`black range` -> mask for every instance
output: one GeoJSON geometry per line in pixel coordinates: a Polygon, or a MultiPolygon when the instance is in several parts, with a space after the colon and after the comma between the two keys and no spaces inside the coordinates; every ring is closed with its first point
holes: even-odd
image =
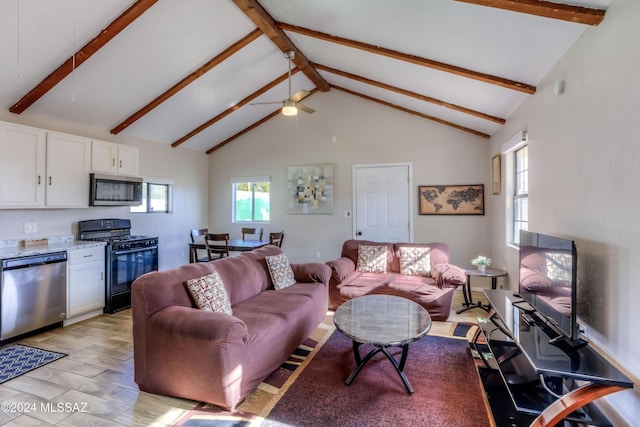
{"type": "Polygon", "coordinates": [[[105,271],[106,275],[105,286],[106,290],[104,311],[109,314],[120,310],[131,307],[131,285],[134,280],[141,275],[158,269],[158,237],[131,234],[131,221],[127,219],[99,219],[94,220],[78,221],[78,240],[101,241],[106,242],[105,257],[105,271]]]}

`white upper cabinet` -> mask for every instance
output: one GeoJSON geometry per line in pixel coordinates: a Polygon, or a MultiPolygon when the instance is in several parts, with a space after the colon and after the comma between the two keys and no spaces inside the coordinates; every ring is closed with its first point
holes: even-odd
{"type": "Polygon", "coordinates": [[[55,132],[47,132],[46,179],[46,206],[59,208],[88,207],[89,203],[89,175],[91,167],[91,140],[83,137],[55,132]]]}
{"type": "Polygon", "coordinates": [[[41,129],[4,122],[0,122],[0,207],[43,207],[45,202],[46,132],[41,129]]]}
{"type": "Polygon", "coordinates": [[[93,173],[116,174],[126,176],[138,176],[139,172],[138,166],[139,162],[139,149],[135,147],[103,141],[92,140],[91,169],[93,173]]]}

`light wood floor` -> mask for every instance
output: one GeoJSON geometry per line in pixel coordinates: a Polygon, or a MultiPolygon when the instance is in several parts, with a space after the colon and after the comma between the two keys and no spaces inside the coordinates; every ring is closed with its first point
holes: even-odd
{"type": "MultiPolygon", "coordinates": [[[[59,328],[19,341],[23,344],[68,354],[63,358],[0,385],[0,425],[7,426],[171,426],[197,404],[197,402],[140,392],[133,380],[133,353],[130,309],[113,314],[107,314],[68,326],[59,328]]],[[[476,317],[485,315],[485,311],[474,309],[456,316],[455,311],[462,307],[462,293],[460,289],[455,296],[450,321],[465,321],[476,322],[476,317]]],[[[473,292],[474,301],[480,297],[480,292],[473,292]]]]}

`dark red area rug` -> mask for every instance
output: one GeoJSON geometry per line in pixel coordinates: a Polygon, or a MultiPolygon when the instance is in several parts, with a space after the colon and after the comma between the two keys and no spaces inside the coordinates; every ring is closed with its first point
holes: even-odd
{"type": "MultiPolygon", "coordinates": [[[[231,413],[214,406],[201,403],[174,426],[187,427],[295,426],[447,426],[482,427],[491,425],[475,367],[468,346],[468,339],[477,326],[463,323],[435,322],[429,335],[411,344],[405,372],[415,391],[413,395],[407,394],[401,380],[388,360],[381,354],[376,355],[365,367],[351,385],[347,386],[344,382],[355,366],[351,341],[333,328],[329,319],[314,332],[287,361],[248,396],[237,412],[231,413]]],[[[398,357],[400,349],[391,349],[392,353],[398,357]]],[[[361,354],[368,349],[362,346],[361,354]]]]}
{"type": "MultiPolygon", "coordinates": [[[[344,381],[355,367],[351,341],[336,330],[272,410],[262,425],[273,426],[411,426],[482,427],[491,426],[475,366],[466,341],[432,336],[427,336],[411,344],[405,372],[415,392],[412,396],[408,394],[390,362],[381,354],[376,355],[364,368],[350,386],[345,385],[344,381]]],[[[399,349],[393,353],[399,357],[399,349]]]]}

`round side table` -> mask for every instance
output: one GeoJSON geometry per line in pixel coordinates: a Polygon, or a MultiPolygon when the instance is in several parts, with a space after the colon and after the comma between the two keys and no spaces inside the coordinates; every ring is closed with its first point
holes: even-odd
{"type": "Polygon", "coordinates": [[[497,289],[497,278],[508,275],[506,271],[499,269],[491,268],[487,268],[483,271],[478,270],[477,267],[464,267],[463,270],[467,276],[466,283],[463,287],[464,307],[456,312],[458,314],[474,308],[480,308],[488,312],[490,311],[490,306],[484,305],[479,301],[474,303],[472,299],[471,288],[471,276],[490,277],[492,289],[497,289]]]}

